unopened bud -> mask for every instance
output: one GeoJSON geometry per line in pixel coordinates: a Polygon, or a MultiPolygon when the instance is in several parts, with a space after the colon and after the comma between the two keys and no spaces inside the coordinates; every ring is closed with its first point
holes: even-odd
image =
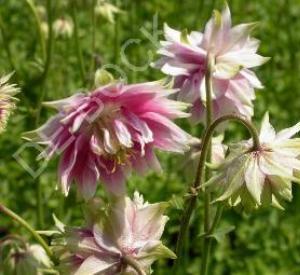
{"type": "Polygon", "coordinates": [[[61,18],[56,20],[55,20],[53,24],[53,28],[54,34],[56,38],[69,38],[72,36],[73,32],[73,27],[74,29],[73,22],[72,23],[71,19],[61,18]]]}

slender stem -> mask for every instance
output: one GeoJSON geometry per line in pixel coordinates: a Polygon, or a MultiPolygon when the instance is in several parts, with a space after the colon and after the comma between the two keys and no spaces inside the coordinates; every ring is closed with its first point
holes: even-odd
{"type": "Polygon", "coordinates": [[[37,10],[34,4],[33,0],[25,0],[29,7],[32,13],[36,23],[36,27],[38,32],[40,47],[41,47],[42,57],[44,61],[46,57],[46,53],[45,40],[41,25],[41,21],[38,14],[37,10]]]}
{"type": "Polygon", "coordinates": [[[210,141],[215,130],[220,124],[226,121],[236,121],[243,125],[247,128],[253,139],[253,151],[259,150],[260,146],[258,133],[256,129],[252,123],[246,119],[240,116],[232,114],[233,115],[226,115],[219,118],[212,123],[211,126],[206,129],[201,147],[201,151],[200,158],[197,170],[195,179],[190,188],[191,193],[185,203],[184,213],[181,222],[181,224],[177,242],[176,252],[178,257],[176,265],[179,266],[183,249],[183,245],[186,234],[191,216],[194,210],[196,205],[197,195],[197,191],[202,184],[206,159],[208,154],[210,141]]]}
{"type": "Polygon", "coordinates": [[[210,228],[208,232],[208,235],[212,234],[216,228],[220,221],[223,213],[224,207],[225,206],[221,203],[219,203],[219,204],[216,211],[214,218],[214,219],[210,228]]]}
{"type": "Polygon", "coordinates": [[[138,262],[133,258],[125,255],[124,257],[123,255],[123,261],[127,264],[131,266],[138,274],[139,275],[146,275],[146,274],[143,270],[138,262]]]}
{"type": "MultiPolygon", "coordinates": [[[[212,74],[214,63],[214,56],[208,53],[207,62],[207,67],[205,76],[206,104],[206,128],[210,127],[212,120],[213,113],[212,100],[212,94],[213,90],[212,83],[212,74]]],[[[210,205],[211,201],[211,193],[207,190],[203,190],[204,194],[204,231],[206,235],[210,229],[211,207],[210,205]]],[[[202,270],[202,274],[206,275],[207,273],[209,259],[211,248],[211,240],[207,238],[203,238],[203,251],[202,266],[201,264],[202,270]]],[[[211,140],[212,136],[209,140],[206,159],[211,163],[212,151],[211,140]]],[[[203,175],[200,179],[200,181],[209,179],[211,175],[210,169],[206,169],[205,173],[203,175]]]]}
{"type": "Polygon", "coordinates": [[[51,4],[52,0],[47,0],[47,7],[48,27],[49,31],[47,43],[47,51],[44,69],[43,72],[41,79],[42,86],[40,99],[39,100],[37,112],[36,117],[36,126],[37,126],[39,122],[42,105],[43,100],[44,102],[45,94],[45,86],[46,78],[47,78],[51,63],[52,59],[53,45],[53,17],[52,6],[51,4]]]}
{"type": "MultiPolygon", "coordinates": [[[[114,64],[118,64],[120,52],[120,44],[119,40],[120,28],[120,17],[118,16],[116,16],[114,28],[115,28],[114,41],[114,64]]],[[[119,0],[115,0],[117,1],[115,3],[118,8],[119,6],[119,0]]]]}
{"type": "Polygon", "coordinates": [[[16,75],[16,68],[15,63],[13,59],[11,50],[9,41],[8,39],[5,31],[6,29],[1,17],[0,18],[0,28],[4,49],[7,55],[8,60],[11,68],[15,73],[16,75]]]}
{"type": "MultiPolygon", "coordinates": [[[[47,42],[47,51],[44,69],[43,73],[41,77],[41,93],[38,104],[36,112],[35,122],[35,126],[37,127],[39,123],[41,114],[42,104],[46,95],[46,81],[50,67],[51,62],[52,58],[53,46],[53,19],[52,6],[51,4],[52,0],[47,0],[46,6],[47,10],[48,24],[49,34],[47,42]]],[[[37,178],[37,187],[36,191],[37,201],[37,214],[38,226],[39,226],[41,230],[44,226],[44,220],[43,199],[42,188],[41,183],[39,178],[37,178]]]]}
{"type": "Polygon", "coordinates": [[[96,45],[96,21],[95,10],[96,0],[92,0],[91,7],[91,23],[92,41],[91,45],[92,51],[91,49],[92,54],[91,59],[91,70],[90,68],[91,76],[91,82],[94,83],[94,79],[93,75],[95,70],[95,63],[96,45]]]}
{"type": "Polygon", "coordinates": [[[0,212],[4,213],[5,214],[14,220],[28,231],[34,238],[44,249],[48,256],[55,261],[53,253],[45,241],[29,224],[23,219],[18,215],[11,210],[4,206],[5,205],[0,204],[0,212]]]}
{"type": "Polygon", "coordinates": [[[77,10],[76,3],[72,3],[70,0],[72,18],[74,23],[74,36],[76,51],[77,58],[79,66],[80,74],[83,85],[85,85],[85,72],[82,54],[82,52],[79,40],[78,19],[77,21],[77,10]]]}

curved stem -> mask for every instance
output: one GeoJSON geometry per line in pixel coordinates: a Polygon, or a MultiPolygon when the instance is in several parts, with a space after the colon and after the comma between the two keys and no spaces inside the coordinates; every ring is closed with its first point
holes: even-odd
{"type": "Polygon", "coordinates": [[[178,259],[176,264],[179,265],[182,253],[183,245],[186,234],[191,216],[194,210],[196,205],[197,195],[197,191],[202,184],[206,159],[208,154],[210,141],[215,130],[220,124],[226,121],[236,121],[243,125],[247,128],[253,139],[253,150],[259,150],[260,146],[258,133],[256,129],[251,122],[237,115],[231,114],[233,115],[226,115],[216,120],[206,129],[202,143],[201,147],[201,151],[200,158],[195,179],[190,188],[192,193],[187,200],[185,204],[184,213],[182,218],[181,223],[180,229],[178,237],[176,251],[178,259]]]}
{"type": "Polygon", "coordinates": [[[41,21],[39,17],[38,13],[34,4],[33,0],[25,0],[29,7],[33,15],[35,20],[38,33],[40,46],[41,47],[42,57],[44,61],[46,57],[46,53],[45,40],[41,26],[41,21]]]}
{"type": "Polygon", "coordinates": [[[18,215],[11,210],[4,206],[5,205],[0,204],[0,212],[1,212],[5,214],[14,220],[28,231],[34,238],[44,249],[48,256],[55,261],[53,253],[47,244],[44,240],[28,223],[18,215]]]}
{"type": "Polygon", "coordinates": [[[81,49],[79,41],[78,25],[77,14],[77,8],[75,3],[73,3],[70,0],[72,18],[74,23],[74,36],[76,51],[77,58],[79,66],[80,71],[80,75],[82,80],[83,85],[85,85],[85,72],[81,49]]]}
{"type": "Polygon", "coordinates": [[[146,275],[146,274],[142,269],[139,263],[133,258],[129,256],[125,256],[127,255],[123,256],[123,261],[127,264],[131,266],[138,274],[139,275],[146,275]]]}

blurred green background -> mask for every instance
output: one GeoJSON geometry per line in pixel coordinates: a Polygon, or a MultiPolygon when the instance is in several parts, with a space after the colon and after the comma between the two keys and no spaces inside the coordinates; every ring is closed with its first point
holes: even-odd
{"type": "MultiPolygon", "coordinates": [[[[109,64],[115,64],[126,74],[129,82],[140,82],[158,79],[164,75],[149,67],[134,72],[121,57],[122,49],[132,65],[143,66],[150,60],[155,61],[155,45],[145,33],[152,35],[156,30],[154,22],[158,19],[157,31],[161,31],[164,21],[176,29],[202,30],[213,9],[222,7],[222,1],[204,0],[150,0],[146,1],[132,0],[123,1],[117,0],[111,2],[125,12],[116,15],[114,25],[99,15],[95,19],[96,26],[95,49],[93,53],[92,22],[92,1],[84,0],[79,1],[71,0],[72,6],[77,3],[79,35],[87,86],[82,84],[73,34],[70,38],[54,38],[53,53],[45,88],[45,100],[59,99],[84,88],[90,88],[89,84],[93,78],[93,62],[96,68],[109,64]]],[[[41,167],[41,163],[35,161],[33,156],[38,153],[36,148],[24,147],[25,141],[21,140],[22,133],[35,128],[37,106],[42,92],[39,77],[43,69],[43,65],[35,20],[25,0],[0,0],[1,32],[0,49],[0,73],[5,74],[15,70],[14,80],[23,89],[19,96],[18,108],[11,117],[7,130],[0,138],[0,200],[37,227],[36,206],[37,180],[42,184],[45,218],[44,229],[53,227],[51,214],[55,213],[60,219],[69,224],[80,224],[82,220],[81,206],[82,202],[78,200],[74,187],[66,200],[55,190],[57,159],[51,161],[40,177],[35,179],[12,157],[21,148],[20,156],[34,171],[41,167]]],[[[233,0],[228,2],[231,9],[234,24],[245,22],[259,21],[260,25],[255,32],[255,37],[261,40],[260,54],[273,58],[268,62],[256,72],[266,88],[257,92],[254,120],[257,124],[265,111],[269,110],[272,122],[276,129],[290,126],[300,120],[300,0],[233,0]]],[[[220,227],[235,226],[235,230],[231,232],[219,243],[215,242],[211,266],[212,270],[211,274],[258,275],[272,274],[285,275],[300,274],[300,189],[297,185],[293,190],[294,196],[293,202],[286,204],[286,210],[264,209],[247,215],[234,210],[227,209],[220,227]]],[[[165,174],[159,175],[151,173],[141,179],[134,174],[128,181],[129,194],[137,189],[151,202],[171,199],[172,205],[168,212],[170,219],[164,235],[165,242],[174,250],[181,212],[182,198],[192,178],[193,168],[183,165],[185,157],[165,154],[159,154],[165,174]]],[[[182,274],[199,274],[201,259],[201,240],[199,236],[202,226],[202,197],[200,196],[198,209],[190,227],[190,234],[182,274]]],[[[60,18],[71,19],[71,8],[66,0],[53,0],[54,8],[54,20],[60,18]]],[[[10,232],[21,232],[7,219],[0,215],[0,228],[2,236],[10,232]]],[[[225,141],[249,137],[238,127],[230,125],[225,141]]],[[[154,265],[154,274],[171,274],[171,262],[162,261],[154,265]]],[[[46,23],[47,16],[41,7],[45,7],[45,1],[35,0],[41,20],[46,23]]],[[[195,135],[199,135],[201,131],[200,127],[190,126],[185,120],[179,123],[187,130],[195,135]]],[[[43,108],[39,125],[44,122],[52,113],[43,108]]],[[[100,185],[97,190],[100,197],[104,195],[100,185]]],[[[119,73],[113,69],[112,73],[119,78],[119,73]]],[[[161,32],[158,38],[162,38],[161,32]]]]}

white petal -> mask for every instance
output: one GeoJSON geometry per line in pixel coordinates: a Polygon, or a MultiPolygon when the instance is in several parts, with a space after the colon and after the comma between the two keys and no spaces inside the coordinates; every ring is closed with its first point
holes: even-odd
{"type": "Polygon", "coordinates": [[[163,65],[161,69],[162,72],[168,75],[175,76],[185,75],[189,75],[189,71],[185,68],[173,65],[169,64],[171,63],[167,63],[163,65]]]}
{"type": "Polygon", "coordinates": [[[250,68],[259,66],[265,63],[269,60],[269,58],[260,56],[260,55],[247,52],[248,51],[241,50],[240,51],[236,51],[227,53],[217,58],[218,62],[225,62],[235,64],[242,67],[246,68],[250,68]]]}
{"type": "Polygon", "coordinates": [[[238,74],[242,67],[239,64],[227,62],[219,62],[217,58],[217,63],[214,68],[214,77],[221,79],[228,79],[232,78],[238,74]]]}
{"type": "Polygon", "coordinates": [[[290,138],[300,131],[300,122],[298,123],[292,127],[282,130],[281,131],[277,133],[276,138],[276,142],[284,141],[290,138]]]}
{"type": "Polygon", "coordinates": [[[103,275],[111,268],[119,262],[113,261],[111,259],[107,259],[107,261],[103,260],[100,259],[94,256],[90,256],[82,263],[80,267],[74,274],[75,275],[98,275],[103,274],[103,275]]]}
{"type": "Polygon", "coordinates": [[[118,139],[120,143],[124,146],[128,148],[131,148],[133,145],[133,143],[131,139],[131,135],[128,129],[125,124],[121,121],[119,120],[115,120],[114,122],[115,132],[118,139]]]}
{"type": "Polygon", "coordinates": [[[259,168],[258,164],[258,160],[257,158],[253,156],[249,162],[248,166],[245,172],[245,180],[247,188],[258,204],[261,204],[261,195],[263,190],[263,186],[265,178],[264,174],[263,174],[259,168]]]}
{"type": "Polygon", "coordinates": [[[276,135],[275,131],[273,127],[270,123],[269,120],[269,114],[267,111],[264,116],[262,121],[260,133],[259,138],[260,142],[265,143],[272,143],[275,139],[276,135]]]}
{"type": "Polygon", "coordinates": [[[171,28],[165,23],[164,26],[164,35],[166,39],[167,40],[173,42],[180,42],[181,36],[181,32],[180,32],[176,30],[171,28]]]}
{"type": "Polygon", "coordinates": [[[110,154],[115,154],[117,152],[117,148],[115,144],[114,143],[113,137],[112,136],[109,131],[105,128],[103,129],[104,135],[104,147],[106,152],[110,154]]]}
{"type": "Polygon", "coordinates": [[[240,71],[240,74],[246,78],[253,87],[254,88],[258,89],[262,89],[263,87],[262,83],[260,81],[257,77],[255,73],[252,71],[248,69],[244,69],[240,71]]]}

